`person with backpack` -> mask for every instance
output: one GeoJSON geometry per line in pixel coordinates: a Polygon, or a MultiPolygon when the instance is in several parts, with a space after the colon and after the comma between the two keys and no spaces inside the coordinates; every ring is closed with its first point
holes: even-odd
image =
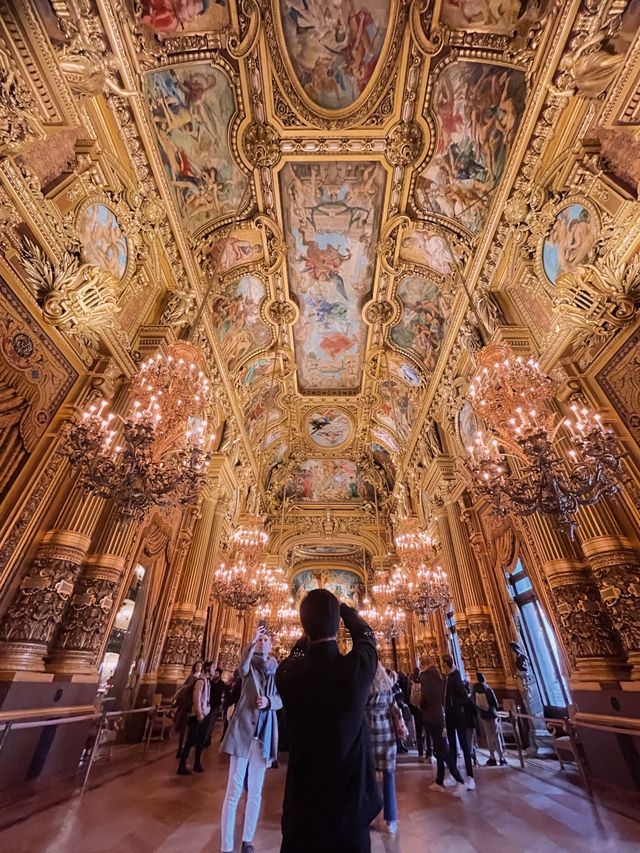
{"type": "Polygon", "coordinates": [[[196,678],[200,677],[202,673],[204,664],[202,660],[196,660],[192,666],[190,673],[171,699],[171,704],[173,708],[173,723],[174,729],[178,735],[178,748],[176,754],[176,758],[180,758],[183,750],[187,729],[187,724],[192,704],[192,688],[196,678]]]}
{"type": "Polygon", "coordinates": [[[472,689],[472,699],[478,711],[480,724],[490,756],[484,766],[507,766],[508,763],[504,755],[500,733],[500,720],[498,712],[498,702],[495,692],[486,682],[484,675],[478,671],[476,675],[476,681],[472,689]],[[498,755],[498,761],[496,761],[496,751],[498,755]]]}
{"type": "Polygon", "coordinates": [[[433,760],[433,748],[430,735],[423,722],[423,715],[421,707],[422,695],[422,689],[420,681],[421,669],[417,667],[410,676],[409,705],[414,722],[416,747],[418,752],[418,760],[431,764],[433,760]]]}
{"type": "Polygon", "coordinates": [[[202,773],[204,769],[201,763],[201,757],[206,725],[206,719],[210,710],[210,700],[209,679],[202,666],[195,678],[188,693],[191,699],[187,722],[187,728],[186,741],[182,750],[177,770],[177,775],[191,775],[192,771],[187,768],[186,764],[191,748],[195,747],[195,759],[193,767],[193,772],[202,773]]]}
{"type": "Polygon", "coordinates": [[[421,693],[421,708],[425,730],[430,736],[436,761],[436,779],[429,787],[430,791],[448,792],[444,785],[446,767],[455,781],[462,787],[464,782],[448,747],[444,708],[444,680],[438,668],[432,665],[427,655],[423,655],[421,659],[421,671],[420,675],[421,693]]]}

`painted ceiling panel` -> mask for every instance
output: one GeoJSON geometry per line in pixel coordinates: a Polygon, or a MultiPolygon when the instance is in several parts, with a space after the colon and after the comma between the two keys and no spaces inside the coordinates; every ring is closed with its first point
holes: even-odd
{"type": "Polygon", "coordinates": [[[233,87],[224,71],[210,63],[197,63],[152,72],[147,79],[147,95],[164,169],[179,213],[187,229],[194,233],[204,225],[236,212],[242,198],[247,179],[235,163],[229,142],[230,132],[237,110],[233,87]]]}
{"type": "Polygon", "coordinates": [[[307,460],[301,463],[292,480],[286,486],[286,495],[299,503],[355,503],[372,496],[371,487],[363,479],[357,464],[349,459],[331,458],[318,458],[307,460]]]}
{"type": "Polygon", "coordinates": [[[399,347],[410,351],[418,360],[425,372],[431,373],[435,367],[446,330],[446,321],[450,311],[449,300],[444,297],[439,286],[425,277],[416,275],[408,275],[402,280],[397,293],[402,305],[402,311],[399,322],[391,329],[390,336],[393,343],[399,347]]]}
{"type": "Polygon", "coordinates": [[[379,234],[386,173],[382,165],[374,162],[324,162],[308,164],[287,163],[280,174],[280,182],[285,232],[289,237],[287,268],[290,291],[299,304],[300,316],[294,328],[299,388],[304,393],[310,394],[336,390],[355,392],[360,388],[366,339],[366,328],[361,315],[362,304],[372,289],[376,260],[375,247],[379,234]]]}
{"type": "Polygon", "coordinates": [[[367,3],[356,0],[280,0],[281,22],[289,58],[298,82],[309,99],[325,109],[340,109],[350,106],[363,94],[377,66],[386,37],[391,5],[390,0],[371,0],[367,3]]]}
{"type": "Polygon", "coordinates": [[[213,297],[212,310],[217,329],[223,357],[229,370],[234,371],[242,359],[249,353],[266,346],[272,339],[272,329],[261,319],[260,306],[265,296],[265,284],[258,278],[250,274],[246,274],[228,284],[225,290],[213,297]]]}
{"type": "Polygon", "coordinates": [[[484,223],[492,195],[502,176],[524,109],[526,88],[524,72],[504,67],[476,62],[457,62],[447,66],[435,82],[430,107],[435,114],[438,128],[437,153],[419,175],[416,184],[416,201],[425,212],[436,213],[457,221],[473,233],[478,232],[484,223]]]}

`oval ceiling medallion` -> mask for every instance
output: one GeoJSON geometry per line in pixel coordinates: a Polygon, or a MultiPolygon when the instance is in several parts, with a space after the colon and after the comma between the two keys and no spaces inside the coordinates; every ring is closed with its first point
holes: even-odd
{"type": "Polygon", "coordinates": [[[333,449],[344,445],[350,437],[351,431],[351,424],[350,420],[344,411],[338,408],[328,407],[313,410],[308,417],[306,429],[309,440],[318,447],[325,449],[333,449]]]}
{"type": "Polygon", "coordinates": [[[290,80],[303,102],[321,114],[330,115],[351,112],[368,99],[376,80],[383,84],[381,77],[387,78],[393,67],[397,37],[402,31],[400,18],[404,19],[404,14],[396,14],[398,0],[311,0],[301,3],[296,0],[273,0],[279,6],[278,27],[279,42],[283,44],[284,66],[281,78],[288,90],[290,80]],[[385,74],[376,73],[380,67],[387,70],[385,74]]]}

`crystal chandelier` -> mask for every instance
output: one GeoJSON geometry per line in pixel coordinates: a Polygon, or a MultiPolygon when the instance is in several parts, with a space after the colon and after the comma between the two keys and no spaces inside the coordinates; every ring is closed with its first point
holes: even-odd
{"type": "Polygon", "coordinates": [[[212,594],[241,614],[246,610],[266,603],[283,582],[282,572],[267,566],[263,559],[265,550],[269,537],[261,517],[256,515],[245,515],[230,537],[230,558],[228,562],[223,561],[213,574],[212,594]]]}
{"type": "Polygon", "coordinates": [[[405,618],[404,613],[400,608],[389,603],[378,606],[372,602],[367,597],[363,601],[363,607],[359,611],[361,616],[370,626],[379,640],[389,642],[398,637],[404,629],[405,618]]]}
{"type": "Polygon", "coordinates": [[[550,517],[566,527],[572,539],[577,525],[574,517],[580,506],[593,504],[604,496],[617,494],[622,473],[621,453],[614,433],[603,425],[600,416],[582,407],[572,406],[572,418],[558,419],[550,406],[554,393],[554,383],[533,359],[515,358],[507,344],[494,343],[486,346],[478,355],[479,369],[470,386],[469,397],[476,417],[487,424],[489,434],[478,431],[473,445],[467,448],[470,456],[468,467],[473,477],[477,493],[488,496],[499,514],[529,515],[537,512],[550,517]],[[566,427],[566,434],[557,440],[560,426],[566,427]],[[562,449],[563,442],[571,446],[566,453],[562,449]],[[510,467],[507,462],[507,456],[513,461],[510,467]]]}
{"type": "Polygon", "coordinates": [[[109,411],[106,400],[90,405],[79,420],[69,427],[67,437],[70,463],[79,469],[79,481],[86,490],[114,502],[125,520],[142,519],[152,506],[191,505],[207,480],[213,431],[209,422],[211,395],[209,381],[201,368],[201,351],[191,344],[180,342],[144,362],[132,382],[133,404],[124,418],[109,411]]]}
{"type": "Polygon", "coordinates": [[[410,573],[400,565],[396,567],[390,579],[390,584],[393,590],[392,600],[396,605],[404,610],[415,613],[421,624],[427,621],[430,614],[447,605],[450,599],[449,587],[446,573],[440,565],[432,565],[422,564],[415,571],[410,573]]]}
{"type": "Polygon", "coordinates": [[[282,567],[272,570],[272,574],[267,583],[267,599],[256,607],[256,618],[261,622],[272,637],[278,630],[282,623],[287,606],[289,594],[289,586],[285,579],[282,567]]]}

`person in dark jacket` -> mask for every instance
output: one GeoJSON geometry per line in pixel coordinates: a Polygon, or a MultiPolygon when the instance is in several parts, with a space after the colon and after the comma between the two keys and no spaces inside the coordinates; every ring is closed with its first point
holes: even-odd
{"type": "Polygon", "coordinates": [[[506,766],[508,763],[504,755],[501,739],[500,720],[498,713],[498,702],[495,692],[486,682],[484,675],[478,671],[476,675],[476,681],[472,689],[472,699],[478,712],[480,725],[483,732],[487,748],[490,756],[485,766],[497,766],[496,755],[497,751],[500,766],[506,766]]]}
{"type": "Polygon", "coordinates": [[[289,729],[290,749],[282,818],[283,839],[280,853],[370,853],[369,825],[382,808],[382,802],[374,771],[371,743],[365,715],[369,691],[378,663],[374,632],[352,607],[340,603],[327,589],[316,589],[308,593],[301,603],[300,618],[306,636],[296,644],[289,658],[281,663],[276,674],[276,685],[284,704],[289,729]],[[349,654],[342,656],[335,641],[341,617],[354,645],[349,654]]]}
{"type": "Polygon", "coordinates": [[[440,671],[434,666],[429,664],[429,659],[425,654],[421,661],[421,671],[420,676],[422,723],[431,740],[436,760],[436,779],[429,789],[444,792],[445,763],[456,782],[464,784],[462,777],[457,769],[455,760],[452,762],[445,736],[444,695],[444,682],[440,671]]]}
{"type": "Polygon", "coordinates": [[[204,743],[205,748],[211,745],[212,734],[220,709],[222,703],[226,685],[222,678],[222,669],[218,667],[215,670],[210,680],[210,704],[211,708],[207,722],[204,743]]]}
{"type": "Polygon", "coordinates": [[[465,709],[471,700],[465,689],[460,672],[455,666],[453,659],[449,654],[442,657],[445,670],[445,681],[444,700],[446,728],[450,754],[452,763],[457,763],[457,750],[456,737],[460,745],[464,758],[468,790],[475,790],[475,784],[470,746],[468,741],[465,709]]]}

